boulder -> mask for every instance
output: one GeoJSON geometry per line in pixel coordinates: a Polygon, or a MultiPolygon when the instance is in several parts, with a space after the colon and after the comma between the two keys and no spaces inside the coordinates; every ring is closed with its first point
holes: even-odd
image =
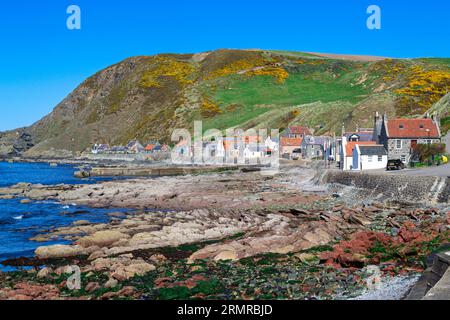
{"type": "Polygon", "coordinates": [[[99,284],[96,282],[91,282],[86,285],[85,290],[86,292],[91,293],[101,288],[99,284]]]}
{"type": "Polygon", "coordinates": [[[115,260],[110,258],[97,258],[99,259],[95,259],[91,264],[92,267],[97,271],[108,269],[110,269],[115,262],[115,260]]]}
{"type": "Polygon", "coordinates": [[[100,231],[96,232],[92,235],[81,238],[78,242],[82,247],[98,246],[99,247],[107,247],[120,240],[125,239],[129,239],[130,236],[120,232],[116,231],[112,231],[106,230],[108,231],[100,231]]]}
{"type": "Polygon", "coordinates": [[[273,253],[282,254],[287,254],[293,252],[295,249],[296,248],[292,245],[288,245],[286,246],[280,247],[273,250],[272,251],[273,253]]]}
{"type": "Polygon", "coordinates": [[[37,273],[37,278],[42,279],[49,278],[51,275],[53,271],[51,268],[46,267],[42,269],[37,273]]]}
{"type": "Polygon", "coordinates": [[[91,261],[95,260],[99,258],[103,258],[106,257],[105,251],[104,253],[102,250],[98,250],[93,252],[92,252],[90,256],[88,258],[89,261],[91,261]]]}
{"type": "Polygon", "coordinates": [[[119,283],[118,282],[118,281],[112,278],[111,278],[105,283],[104,287],[109,289],[117,287],[119,283]]]}
{"type": "Polygon", "coordinates": [[[136,293],[136,289],[134,287],[130,286],[126,286],[121,290],[119,292],[119,296],[126,297],[132,296],[136,293]]]}
{"type": "Polygon", "coordinates": [[[87,178],[91,176],[89,175],[91,175],[89,171],[83,170],[79,170],[81,171],[76,171],[74,174],[75,177],[78,178],[87,178]]]}
{"type": "Polygon", "coordinates": [[[121,268],[115,271],[115,272],[111,274],[111,277],[120,282],[124,281],[129,279],[129,278],[127,274],[123,268],[121,268]]]}
{"type": "Polygon", "coordinates": [[[75,226],[82,226],[89,225],[90,223],[89,221],[85,220],[78,220],[80,221],[76,221],[72,224],[75,226]]]}
{"type": "Polygon", "coordinates": [[[167,259],[164,255],[160,254],[155,254],[150,257],[150,261],[156,264],[162,264],[166,262],[167,260],[167,259]]]}
{"type": "Polygon", "coordinates": [[[45,259],[64,258],[77,256],[85,253],[83,248],[79,246],[61,245],[53,245],[51,246],[44,246],[40,247],[35,250],[35,255],[40,259],[45,259]]]}
{"type": "Polygon", "coordinates": [[[139,263],[134,263],[128,266],[125,266],[124,270],[130,278],[134,276],[140,276],[144,275],[149,272],[156,270],[156,268],[154,265],[144,262],[137,262],[139,263]]]}
{"type": "Polygon", "coordinates": [[[238,260],[238,256],[236,251],[232,250],[226,250],[221,252],[213,258],[216,261],[225,261],[229,260],[234,261],[238,260]]]}

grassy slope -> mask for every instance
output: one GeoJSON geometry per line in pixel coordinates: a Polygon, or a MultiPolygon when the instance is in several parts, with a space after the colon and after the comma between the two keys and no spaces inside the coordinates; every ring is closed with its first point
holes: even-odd
{"type": "MultiPolygon", "coordinates": [[[[304,124],[316,129],[317,133],[339,134],[343,124],[349,129],[354,129],[358,126],[363,127],[372,127],[372,116],[376,111],[385,112],[392,116],[418,116],[418,113],[407,113],[399,108],[399,95],[396,90],[405,86],[408,82],[415,67],[420,66],[426,70],[446,70],[450,59],[422,59],[385,61],[374,63],[347,62],[342,66],[340,61],[309,55],[272,51],[272,53],[282,55],[292,63],[292,59],[300,57],[307,62],[298,70],[286,67],[290,74],[288,79],[280,85],[271,76],[248,77],[236,75],[221,79],[213,85],[208,86],[209,93],[222,110],[221,114],[204,120],[206,129],[213,128],[223,129],[231,127],[254,128],[277,128],[282,129],[291,124],[304,124]],[[316,64],[309,61],[321,62],[316,64]]],[[[448,118],[444,118],[443,124],[447,126],[448,118]]],[[[442,115],[446,115],[445,111],[439,110],[442,115]]]]}
{"type": "Polygon", "coordinates": [[[206,119],[205,128],[214,128],[223,129],[250,122],[254,118],[274,111],[285,115],[293,111],[292,107],[316,102],[325,103],[338,101],[345,105],[353,105],[365,99],[370,92],[363,84],[357,84],[357,79],[360,75],[360,70],[351,65],[345,65],[345,72],[338,67],[336,71],[331,70],[338,62],[322,58],[323,63],[317,67],[305,65],[300,70],[296,69],[291,70],[289,77],[282,83],[278,83],[273,77],[267,76],[250,77],[242,76],[230,76],[215,83],[216,89],[209,92],[221,108],[222,113],[211,119],[206,119]],[[229,106],[235,106],[230,111],[229,106]]]}

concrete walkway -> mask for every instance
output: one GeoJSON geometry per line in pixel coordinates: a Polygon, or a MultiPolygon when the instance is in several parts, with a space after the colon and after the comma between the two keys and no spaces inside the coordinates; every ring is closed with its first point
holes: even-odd
{"type": "MultiPolygon", "coordinates": [[[[430,289],[422,300],[450,300],[450,268],[447,269],[447,270],[439,281],[430,289]]],[[[447,256],[449,260],[450,258],[450,251],[448,252],[442,254],[446,256],[447,256]]]]}
{"type": "Polygon", "coordinates": [[[428,267],[419,280],[411,290],[405,300],[450,300],[450,251],[444,252],[431,255],[427,260],[428,267]]]}

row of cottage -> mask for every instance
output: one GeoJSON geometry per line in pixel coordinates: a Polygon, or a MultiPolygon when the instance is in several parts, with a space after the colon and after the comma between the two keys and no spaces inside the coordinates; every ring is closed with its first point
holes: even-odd
{"type": "Polygon", "coordinates": [[[389,119],[386,114],[381,117],[377,112],[374,118],[374,128],[366,129],[359,128],[354,132],[346,132],[343,126],[341,137],[315,136],[306,134],[309,130],[303,129],[301,134],[299,129],[294,130],[298,135],[292,134],[292,130],[288,130],[289,139],[281,142],[282,154],[286,152],[291,157],[295,151],[301,152],[302,158],[314,158],[337,162],[341,170],[366,170],[386,168],[388,160],[400,160],[405,164],[409,164],[415,147],[420,144],[433,144],[441,142],[440,121],[436,116],[427,116],[423,118],[411,119],[389,119]]]}
{"type": "MultiPolygon", "coordinates": [[[[439,125],[439,120],[436,116],[414,119],[389,119],[387,115],[380,116],[377,112],[374,118],[373,128],[365,129],[359,128],[354,132],[345,132],[345,128],[343,128],[341,137],[315,136],[309,128],[301,126],[289,127],[280,139],[269,137],[263,139],[259,137],[247,136],[241,145],[235,138],[224,138],[215,142],[204,142],[203,147],[210,156],[220,158],[237,157],[241,151],[245,160],[271,156],[275,153],[284,158],[297,158],[325,160],[337,163],[342,170],[365,170],[386,168],[388,160],[400,160],[406,164],[410,163],[414,148],[419,144],[432,144],[441,142],[441,135],[439,125]]],[[[177,154],[193,156],[193,147],[184,140],[175,146],[177,154]]]]}
{"type": "Polygon", "coordinates": [[[161,144],[158,142],[152,142],[148,143],[145,147],[137,140],[132,140],[125,146],[112,146],[112,147],[108,144],[95,144],[92,146],[91,153],[94,154],[135,154],[146,153],[150,154],[155,153],[162,153],[170,151],[170,147],[165,144],[161,144]]]}
{"type": "MultiPolygon", "coordinates": [[[[358,128],[355,132],[346,132],[343,127],[341,137],[319,136],[314,136],[312,130],[303,126],[295,126],[287,128],[284,134],[279,138],[252,136],[245,136],[243,141],[237,141],[237,137],[229,138],[223,138],[217,141],[203,142],[203,150],[209,157],[221,159],[226,158],[242,158],[246,161],[258,159],[276,154],[284,158],[299,158],[325,160],[337,163],[342,170],[365,170],[386,168],[388,160],[400,160],[407,165],[410,161],[415,147],[419,144],[441,143],[441,135],[438,118],[434,116],[415,119],[390,119],[385,115],[381,116],[376,112],[373,128],[367,129],[358,128]]],[[[95,144],[91,152],[95,154],[122,153],[151,153],[170,152],[171,148],[167,145],[156,142],[149,143],[145,147],[136,140],[132,140],[127,146],[110,147],[104,144],[95,144]]],[[[173,147],[173,151],[180,156],[193,157],[194,148],[191,142],[182,140],[173,147]]]]}
{"type": "Polygon", "coordinates": [[[389,119],[386,114],[381,117],[377,112],[374,118],[374,128],[369,130],[366,129],[358,130],[354,133],[347,133],[342,136],[339,143],[339,154],[337,159],[340,163],[340,168],[344,170],[365,170],[386,168],[388,160],[400,160],[406,165],[411,162],[411,158],[417,145],[422,144],[432,144],[441,143],[440,121],[435,115],[422,118],[410,119],[389,119]]]}

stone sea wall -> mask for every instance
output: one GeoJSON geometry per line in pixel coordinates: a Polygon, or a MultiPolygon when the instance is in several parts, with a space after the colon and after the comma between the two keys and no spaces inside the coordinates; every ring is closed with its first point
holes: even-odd
{"type": "Polygon", "coordinates": [[[369,196],[383,196],[400,201],[415,202],[442,203],[449,202],[450,188],[450,179],[446,177],[434,177],[410,176],[395,174],[387,174],[365,173],[354,172],[332,171],[328,171],[323,178],[323,182],[328,183],[335,183],[367,190],[369,196]]]}

